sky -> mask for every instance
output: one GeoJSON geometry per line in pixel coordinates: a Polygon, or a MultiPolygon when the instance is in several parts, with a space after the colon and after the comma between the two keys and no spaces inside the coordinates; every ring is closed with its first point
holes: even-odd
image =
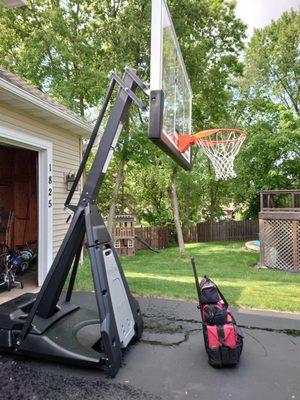
{"type": "Polygon", "coordinates": [[[292,8],[296,10],[300,11],[300,0],[237,0],[237,4],[236,13],[239,18],[248,25],[248,29],[247,33],[249,39],[253,32],[254,28],[261,28],[269,24],[273,18],[273,20],[278,19],[283,12],[292,8]]]}

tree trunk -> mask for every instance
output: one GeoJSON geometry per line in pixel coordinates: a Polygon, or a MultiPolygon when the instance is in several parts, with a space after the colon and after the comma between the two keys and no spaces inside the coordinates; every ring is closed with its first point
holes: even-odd
{"type": "Polygon", "coordinates": [[[210,198],[209,214],[211,223],[215,222],[216,216],[216,212],[218,201],[218,194],[220,182],[221,181],[213,182],[214,178],[214,171],[212,170],[210,162],[208,160],[208,169],[210,180],[209,194],[210,198]]]}
{"type": "Polygon", "coordinates": [[[177,192],[177,171],[178,170],[174,169],[172,174],[171,181],[171,185],[168,192],[169,192],[169,196],[171,201],[172,208],[174,221],[176,230],[179,248],[180,254],[183,255],[185,254],[185,246],[183,236],[182,228],[180,220],[178,203],[177,192]]]}
{"type": "Polygon", "coordinates": [[[116,203],[119,191],[123,182],[124,178],[125,158],[123,154],[122,154],[119,165],[114,187],[113,190],[111,198],[111,202],[109,210],[108,223],[108,231],[112,238],[113,230],[113,226],[115,215],[116,203]]]}
{"type": "Polygon", "coordinates": [[[209,240],[213,240],[213,228],[216,217],[217,197],[218,190],[219,186],[219,180],[218,182],[214,182],[215,177],[215,173],[213,169],[209,160],[207,160],[208,171],[209,179],[209,185],[208,189],[210,202],[208,209],[209,214],[209,225],[210,223],[209,236],[210,234],[209,240]]]}
{"type": "Polygon", "coordinates": [[[120,189],[124,181],[124,175],[125,171],[126,159],[127,148],[129,137],[129,121],[127,120],[124,125],[123,131],[125,135],[123,147],[121,151],[121,155],[116,178],[115,183],[111,197],[111,201],[109,211],[108,221],[107,228],[109,233],[112,238],[113,234],[113,227],[116,207],[116,203],[120,189]]]}

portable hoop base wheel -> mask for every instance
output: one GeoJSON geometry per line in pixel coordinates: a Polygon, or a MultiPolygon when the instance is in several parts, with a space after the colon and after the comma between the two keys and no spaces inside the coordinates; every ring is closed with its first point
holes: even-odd
{"type": "Polygon", "coordinates": [[[234,161],[243,143],[247,136],[247,133],[238,129],[213,129],[200,132],[193,135],[179,135],[178,141],[178,145],[180,152],[185,152],[191,145],[197,145],[201,148],[202,152],[208,156],[215,170],[216,176],[216,180],[224,179],[224,180],[236,177],[236,174],[234,170],[234,161]]]}

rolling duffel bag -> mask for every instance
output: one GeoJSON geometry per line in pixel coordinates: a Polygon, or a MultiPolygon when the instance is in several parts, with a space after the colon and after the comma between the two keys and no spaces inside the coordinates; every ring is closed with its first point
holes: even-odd
{"type": "Polygon", "coordinates": [[[193,256],[191,259],[199,302],[198,308],[200,309],[203,328],[204,341],[209,363],[213,366],[217,367],[234,366],[238,364],[243,347],[243,333],[236,323],[234,318],[228,309],[228,303],[214,282],[205,276],[199,284],[198,276],[193,256]]]}

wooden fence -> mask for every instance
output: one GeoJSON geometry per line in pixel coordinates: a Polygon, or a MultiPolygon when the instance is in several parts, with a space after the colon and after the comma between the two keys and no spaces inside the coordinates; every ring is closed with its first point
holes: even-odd
{"type": "MultiPolygon", "coordinates": [[[[168,227],[141,227],[135,229],[135,235],[140,237],[145,240],[148,244],[154,248],[159,249],[167,248],[169,243],[169,238],[168,227]]],[[[146,249],[146,248],[142,243],[137,240],[135,240],[135,248],[138,250],[142,249],[146,249]]]]}
{"type": "Polygon", "coordinates": [[[184,236],[186,242],[198,242],[221,241],[245,241],[249,240],[258,239],[259,233],[259,226],[258,221],[248,220],[243,221],[226,221],[210,223],[201,222],[191,227],[185,232],[184,236]]]}
{"type": "MultiPolygon", "coordinates": [[[[247,220],[245,221],[226,221],[211,223],[200,222],[192,226],[184,232],[184,239],[186,243],[195,242],[224,241],[244,241],[258,239],[259,233],[259,228],[258,221],[247,220]]],[[[169,244],[169,234],[168,227],[141,227],[135,229],[135,235],[140,237],[153,247],[159,249],[167,248],[169,244]]],[[[137,240],[135,242],[135,246],[137,250],[145,249],[145,246],[137,240]]]]}
{"type": "Polygon", "coordinates": [[[197,225],[199,224],[197,224],[190,226],[188,229],[183,232],[184,240],[185,243],[189,243],[198,242],[198,229],[197,225]]]}

